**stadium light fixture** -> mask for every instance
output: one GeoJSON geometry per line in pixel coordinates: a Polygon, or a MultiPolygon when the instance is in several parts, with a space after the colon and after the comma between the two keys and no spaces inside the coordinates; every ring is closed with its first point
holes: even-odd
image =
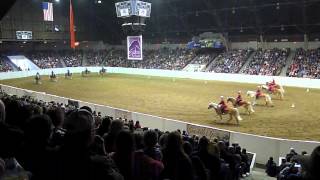
{"type": "Polygon", "coordinates": [[[232,14],[235,14],[236,10],[235,12],[235,8],[232,9],[232,14]]]}
{"type": "Polygon", "coordinates": [[[103,2],[100,0],[98,0],[97,3],[100,4],[103,2]]]}
{"type": "Polygon", "coordinates": [[[276,3],[276,9],[279,10],[280,10],[280,3],[278,3],[280,2],[276,3]]]}
{"type": "Polygon", "coordinates": [[[61,1],[59,0],[55,0],[55,2],[59,3],[61,1]]]}

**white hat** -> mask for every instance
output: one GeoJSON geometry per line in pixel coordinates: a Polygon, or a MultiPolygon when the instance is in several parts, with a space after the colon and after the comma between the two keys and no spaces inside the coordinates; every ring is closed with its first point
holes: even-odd
{"type": "Polygon", "coordinates": [[[224,98],[224,96],[220,96],[220,98],[224,98]]]}

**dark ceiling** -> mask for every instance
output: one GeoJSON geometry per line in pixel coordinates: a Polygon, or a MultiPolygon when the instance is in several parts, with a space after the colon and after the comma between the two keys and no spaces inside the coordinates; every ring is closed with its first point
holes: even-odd
{"type": "MultiPolygon", "coordinates": [[[[226,33],[232,36],[252,35],[256,36],[263,35],[292,35],[297,34],[301,35],[306,34],[311,35],[318,34],[320,31],[320,0],[147,0],[152,3],[152,10],[151,17],[147,22],[147,27],[144,34],[148,38],[155,39],[174,38],[172,37],[185,38],[190,38],[203,32],[219,32],[226,33]]],[[[97,0],[73,0],[74,4],[75,14],[82,23],[94,28],[97,36],[106,41],[118,42],[124,39],[125,35],[121,28],[121,21],[116,18],[114,3],[119,0],[102,0],[102,4],[96,4],[97,0]]],[[[1,2],[1,15],[5,12],[4,9],[1,2]]],[[[67,3],[67,0],[60,0],[60,3],[67,3]]]]}
{"type": "Polygon", "coordinates": [[[4,15],[8,12],[11,7],[12,7],[16,0],[0,0],[0,21],[4,15]]]}

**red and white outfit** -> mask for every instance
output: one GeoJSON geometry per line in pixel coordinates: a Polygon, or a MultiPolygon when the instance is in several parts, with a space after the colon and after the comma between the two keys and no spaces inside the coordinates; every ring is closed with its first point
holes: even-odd
{"type": "Polygon", "coordinates": [[[225,113],[227,110],[227,105],[225,101],[223,100],[222,99],[219,103],[220,108],[222,113],[225,113]]]}

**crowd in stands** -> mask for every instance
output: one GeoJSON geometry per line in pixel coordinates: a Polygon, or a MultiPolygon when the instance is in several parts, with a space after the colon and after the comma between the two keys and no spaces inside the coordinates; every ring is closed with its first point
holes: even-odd
{"type": "Polygon", "coordinates": [[[190,51],[182,48],[171,49],[167,48],[160,48],[162,49],[154,50],[145,50],[144,52],[144,56],[143,60],[139,61],[139,60],[134,61],[130,60],[127,60],[126,53],[127,52],[119,50],[113,51],[113,52],[112,56],[108,59],[107,60],[106,65],[122,67],[142,68],[145,69],[156,69],[177,70],[181,70],[194,58],[194,54],[190,51]]]}
{"type": "Polygon", "coordinates": [[[320,79],[320,49],[307,50],[307,51],[301,48],[297,49],[292,63],[288,70],[288,76],[292,77],[296,77],[313,78],[320,79]]]}
{"type": "Polygon", "coordinates": [[[215,54],[200,54],[198,55],[192,60],[191,64],[207,65],[208,64],[213,60],[215,59],[217,55],[215,54]]]}
{"type": "Polygon", "coordinates": [[[249,64],[243,71],[242,73],[254,75],[259,75],[276,76],[280,74],[283,67],[285,67],[287,58],[289,53],[289,49],[279,49],[276,48],[272,49],[268,49],[266,50],[258,49],[252,60],[249,64]]]}
{"type": "Polygon", "coordinates": [[[37,51],[39,52],[34,52],[30,54],[29,58],[40,68],[42,69],[53,68],[57,68],[62,67],[61,60],[59,53],[46,51],[37,51]]]}
{"type": "Polygon", "coordinates": [[[101,66],[104,61],[108,58],[110,58],[106,56],[108,56],[108,51],[104,50],[100,50],[102,51],[89,51],[85,53],[86,55],[86,57],[87,61],[90,66],[101,66]]]}
{"type": "Polygon", "coordinates": [[[82,65],[83,53],[82,51],[66,51],[61,54],[61,58],[65,63],[67,67],[78,67],[82,65]]]}
{"type": "Polygon", "coordinates": [[[1,56],[0,57],[0,72],[6,72],[13,71],[12,67],[7,63],[9,62],[6,62],[4,58],[1,56]]]}
{"type": "Polygon", "coordinates": [[[315,180],[320,178],[320,145],[313,150],[313,151],[310,156],[306,151],[302,151],[300,155],[296,152],[294,148],[290,148],[290,152],[284,157],[281,159],[281,163],[278,167],[272,158],[274,157],[270,157],[270,158],[266,164],[266,172],[269,176],[278,178],[276,179],[279,180],[315,180]]]}
{"type": "MultiPolygon", "coordinates": [[[[126,54],[126,50],[116,50],[116,49],[96,51],[88,51],[84,53],[83,51],[41,51],[29,53],[28,57],[38,66],[42,69],[63,67],[63,63],[68,67],[77,67],[82,65],[84,55],[89,66],[100,66],[123,67],[151,69],[181,70],[190,63],[193,64],[206,65],[210,64],[210,69],[207,71],[221,73],[240,73],[256,75],[260,75],[275,76],[279,75],[286,64],[287,58],[289,53],[289,49],[276,49],[278,48],[264,50],[260,49],[257,50],[254,55],[251,62],[240,72],[241,67],[244,65],[252,51],[253,50],[232,50],[228,52],[225,52],[217,56],[216,54],[195,54],[193,51],[182,48],[173,49],[165,48],[161,48],[156,50],[145,50],[143,60],[127,60],[126,54]]],[[[291,77],[320,78],[320,49],[306,50],[301,48],[297,50],[292,63],[288,68],[287,75],[291,77]]],[[[6,62],[2,60],[0,62],[0,71],[11,71],[12,67],[6,62]]]]}
{"type": "Polygon", "coordinates": [[[72,179],[83,180],[163,180],[235,180],[249,174],[249,168],[250,164],[247,152],[235,143],[230,146],[228,142],[215,139],[211,141],[208,138],[188,135],[186,131],[164,132],[156,129],[152,130],[142,126],[139,122],[120,118],[104,117],[85,106],[79,109],[73,106],[50,102],[38,101],[28,97],[22,97],[10,96],[2,93],[0,97],[0,140],[1,144],[0,153],[0,178],[13,179],[18,177],[22,179],[41,180],[68,180],[72,179]]]}
{"type": "Polygon", "coordinates": [[[82,51],[37,51],[35,52],[30,52],[28,56],[38,67],[42,69],[63,67],[62,62],[63,61],[67,67],[76,67],[81,66],[82,62],[82,51]]]}
{"type": "Polygon", "coordinates": [[[228,52],[226,52],[218,56],[214,62],[212,62],[210,69],[211,72],[222,73],[238,73],[243,65],[244,65],[248,57],[252,51],[250,50],[244,50],[246,49],[240,50],[241,49],[237,50],[232,50],[228,52]]]}

